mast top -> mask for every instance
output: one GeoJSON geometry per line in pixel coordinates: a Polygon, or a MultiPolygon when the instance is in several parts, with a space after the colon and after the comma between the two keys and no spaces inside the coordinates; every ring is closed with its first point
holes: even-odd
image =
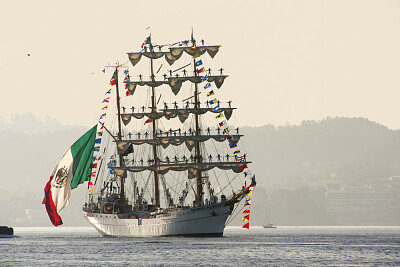
{"type": "Polygon", "coordinates": [[[130,61],[128,61],[122,64],[121,63],[120,65],[118,60],[115,65],[108,65],[103,67],[108,68],[128,68],[128,66],[124,66],[130,61]]]}

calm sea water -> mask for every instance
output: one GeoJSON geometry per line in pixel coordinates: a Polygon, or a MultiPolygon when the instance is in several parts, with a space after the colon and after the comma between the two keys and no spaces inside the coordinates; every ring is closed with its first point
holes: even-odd
{"type": "Polygon", "coordinates": [[[275,229],[265,229],[261,227],[253,227],[249,230],[233,227],[227,227],[223,238],[195,238],[173,237],[149,238],[104,238],[91,228],[76,228],[60,227],[58,228],[14,228],[17,238],[0,238],[0,266],[320,266],[324,265],[333,266],[400,266],[400,227],[279,227],[275,229]]]}

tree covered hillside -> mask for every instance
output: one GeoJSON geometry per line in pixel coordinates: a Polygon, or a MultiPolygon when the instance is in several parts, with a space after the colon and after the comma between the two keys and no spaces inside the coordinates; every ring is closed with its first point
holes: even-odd
{"type": "Polygon", "coordinates": [[[305,121],[300,125],[274,127],[270,125],[259,127],[245,127],[241,130],[245,135],[244,141],[250,158],[254,162],[253,167],[257,172],[259,182],[270,185],[275,184],[314,184],[330,182],[359,185],[377,182],[382,179],[386,179],[391,176],[400,175],[400,132],[389,129],[384,126],[363,118],[329,118],[319,121],[305,121]]]}

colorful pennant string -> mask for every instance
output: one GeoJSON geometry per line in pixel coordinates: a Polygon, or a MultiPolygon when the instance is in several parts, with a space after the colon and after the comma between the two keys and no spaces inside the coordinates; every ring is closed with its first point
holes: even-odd
{"type": "MultiPolygon", "coordinates": [[[[91,179],[95,177],[98,173],[98,169],[97,169],[100,164],[99,164],[102,159],[101,155],[101,148],[102,138],[104,126],[104,121],[103,121],[106,117],[107,116],[108,104],[105,104],[107,105],[100,109],[105,113],[101,113],[99,118],[99,122],[101,126],[98,130],[96,139],[95,140],[95,144],[97,144],[93,149],[94,152],[99,152],[100,154],[95,154],[92,158],[92,164],[90,165],[91,171],[90,178],[91,178],[88,182],[88,187],[93,186],[89,189],[88,193],[92,202],[93,198],[93,189],[94,191],[93,185],[94,185],[91,179]]],[[[117,75],[117,71],[115,70],[110,80],[110,84],[111,86],[116,84],[117,75]]],[[[110,97],[107,97],[102,100],[102,103],[109,103],[110,101],[110,97]]],[[[106,91],[105,95],[110,94],[111,94],[112,90],[112,88],[111,88],[106,91]]]]}
{"type": "MultiPolygon", "coordinates": [[[[255,184],[255,176],[251,174],[246,163],[245,154],[241,154],[241,150],[237,148],[238,145],[236,142],[232,141],[232,135],[230,134],[230,130],[222,112],[220,106],[220,102],[215,95],[214,90],[208,88],[212,87],[211,83],[207,81],[208,77],[206,73],[204,76],[200,76],[201,78],[201,82],[205,82],[204,89],[208,89],[207,97],[212,98],[207,101],[207,103],[212,105],[217,104],[211,109],[215,112],[220,112],[216,117],[218,126],[222,128],[222,132],[227,135],[227,139],[229,142],[229,147],[232,149],[236,148],[233,152],[233,156],[234,156],[237,162],[245,162],[240,166],[245,177],[249,176],[251,180],[251,186],[245,189],[245,206],[250,206],[254,188],[255,184]]],[[[206,67],[204,66],[203,61],[199,57],[199,53],[194,53],[193,57],[195,61],[196,72],[200,74],[205,72],[206,67]]],[[[242,227],[246,229],[249,229],[250,208],[248,208],[244,211],[247,215],[243,217],[243,221],[247,222],[242,227]]],[[[195,46],[191,49],[197,49],[195,46]]],[[[222,75],[222,68],[221,73],[222,75]]]]}
{"type": "Polygon", "coordinates": [[[131,95],[130,94],[128,88],[128,82],[130,82],[130,78],[129,71],[127,68],[125,71],[124,69],[124,73],[125,75],[123,83],[125,83],[126,95],[127,96],[131,95]]]}

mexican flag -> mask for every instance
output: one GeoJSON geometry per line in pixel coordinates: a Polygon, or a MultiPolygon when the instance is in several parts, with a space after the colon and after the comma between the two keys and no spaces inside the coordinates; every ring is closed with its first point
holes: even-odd
{"type": "Polygon", "coordinates": [[[144,46],[151,43],[151,36],[148,36],[142,44],[141,46],[142,50],[144,46]]]}
{"type": "Polygon", "coordinates": [[[44,190],[45,196],[42,204],[45,204],[47,212],[54,226],[62,225],[62,220],[58,213],[66,206],[68,205],[71,194],[71,189],[73,189],[84,182],[90,180],[92,159],[97,130],[97,124],[87,132],[74,143],[68,150],[57,164],[51,174],[50,179],[46,185],[44,190]]]}

